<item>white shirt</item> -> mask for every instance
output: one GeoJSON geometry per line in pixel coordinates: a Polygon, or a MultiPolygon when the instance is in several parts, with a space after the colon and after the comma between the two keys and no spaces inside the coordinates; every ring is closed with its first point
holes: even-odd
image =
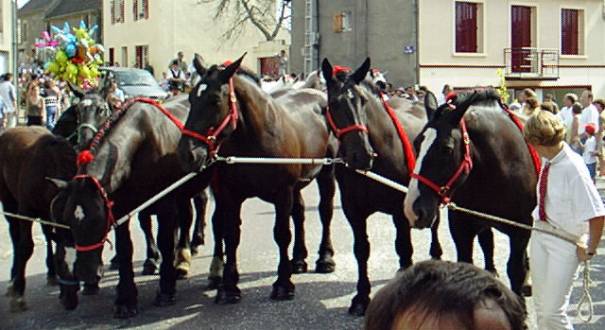
{"type": "MultiPolygon", "coordinates": [[[[577,236],[581,236],[589,232],[587,221],[593,218],[605,215],[605,208],[598,192],[590,176],[587,168],[581,156],[575,153],[565,142],[564,147],[550,162],[547,190],[545,198],[545,210],[549,223],[568,232],[577,236]]],[[[539,181],[537,187],[537,204],[532,213],[534,220],[539,222],[539,185],[539,181]]],[[[549,161],[543,158],[543,166],[549,161]]]]}
{"type": "Polygon", "coordinates": [[[584,133],[585,131],[585,126],[590,123],[594,124],[597,132],[599,131],[599,115],[598,111],[595,106],[592,104],[585,108],[584,108],[581,114],[580,121],[579,133],[580,135],[584,133]]]}
{"type": "Polygon", "coordinates": [[[16,96],[15,89],[11,82],[9,81],[4,81],[0,82],[0,97],[1,97],[3,101],[5,106],[4,111],[6,113],[11,113],[15,111],[13,105],[16,100],[16,96]]]}
{"type": "Polygon", "coordinates": [[[562,107],[560,112],[558,114],[559,117],[565,126],[569,129],[571,126],[573,115],[572,111],[572,107],[562,107]]]}
{"type": "Polygon", "coordinates": [[[595,137],[591,135],[586,141],[584,146],[583,157],[585,164],[591,164],[596,163],[597,159],[598,158],[594,155],[591,154],[596,152],[596,150],[597,142],[595,137]]]}

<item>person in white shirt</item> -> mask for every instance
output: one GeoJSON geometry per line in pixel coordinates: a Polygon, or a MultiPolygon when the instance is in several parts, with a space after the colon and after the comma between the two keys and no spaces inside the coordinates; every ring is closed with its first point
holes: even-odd
{"type": "Polygon", "coordinates": [[[570,128],[573,115],[572,112],[572,107],[574,103],[576,103],[578,99],[577,95],[572,93],[567,93],[569,94],[566,94],[563,100],[563,106],[558,114],[559,117],[565,126],[568,131],[570,128]]]}
{"type": "Polygon", "coordinates": [[[580,262],[588,260],[596,253],[602,234],[605,215],[605,208],[581,156],[572,151],[564,141],[565,127],[556,115],[546,111],[541,111],[527,120],[524,130],[525,138],[536,150],[543,159],[543,165],[537,185],[537,205],[533,212],[534,227],[556,229],[566,232],[575,239],[588,238],[585,246],[579,246],[551,235],[540,232],[532,232],[530,244],[530,269],[533,286],[533,296],[536,312],[538,329],[556,330],[561,329],[574,329],[567,315],[567,310],[573,282],[580,262]]]}
{"type": "Polygon", "coordinates": [[[588,124],[585,128],[585,132],[588,137],[584,144],[583,157],[585,163],[588,168],[591,179],[595,182],[596,173],[597,157],[597,143],[595,135],[596,130],[593,124],[588,124]]]}
{"type": "Polygon", "coordinates": [[[580,127],[579,134],[585,139],[586,137],[584,129],[586,125],[591,123],[594,124],[597,131],[599,130],[599,112],[593,104],[593,94],[589,90],[585,90],[582,94],[580,98],[580,102],[584,108],[580,120],[580,127]]]}
{"type": "Polygon", "coordinates": [[[0,96],[4,104],[4,112],[6,123],[6,128],[16,127],[18,115],[16,110],[17,108],[15,87],[12,83],[12,77],[13,77],[11,73],[6,73],[2,78],[0,82],[0,96]]]}

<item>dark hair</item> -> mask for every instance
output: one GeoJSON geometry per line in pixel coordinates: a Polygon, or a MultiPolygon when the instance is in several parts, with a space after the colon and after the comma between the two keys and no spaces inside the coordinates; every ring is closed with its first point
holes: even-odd
{"type": "Polygon", "coordinates": [[[172,61],[171,65],[178,65],[178,63],[179,65],[178,60],[177,61],[176,59],[172,61]]]}
{"type": "Polygon", "coordinates": [[[605,109],[605,100],[603,99],[598,99],[594,101],[593,100],[593,104],[597,104],[602,108],[600,109],[605,109]]]}
{"type": "Polygon", "coordinates": [[[527,316],[521,299],[491,274],[470,264],[439,261],[425,261],[416,264],[400,274],[378,292],[367,309],[364,328],[368,330],[391,329],[397,317],[406,312],[415,312],[424,313],[425,317],[430,315],[441,316],[453,316],[468,329],[476,329],[474,315],[476,308],[486,301],[491,300],[500,307],[506,316],[512,329],[526,329],[525,320],[527,316]]]}
{"type": "Polygon", "coordinates": [[[583,109],[582,105],[578,102],[575,102],[572,106],[572,113],[575,114],[581,114],[583,109]]]}

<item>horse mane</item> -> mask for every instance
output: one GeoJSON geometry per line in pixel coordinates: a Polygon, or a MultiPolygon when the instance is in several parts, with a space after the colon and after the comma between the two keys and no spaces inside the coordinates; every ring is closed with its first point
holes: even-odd
{"type": "MultiPolygon", "coordinates": [[[[465,111],[471,106],[481,105],[485,105],[493,103],[494,101],[499,103],[500,106],[502,106],[501,99],[500,95],[496,91],[492,89],[477,89],[471,93],[463,94],[462,97],[458,96],[452,102],[458,111],[465,111]]],[[[445,106],[448,107],[447,103],[445,106]]]]}
{"type": "MultiPolygon", "coordinates": [[[[250,69],[244,66],[240,66],[238,70],[237,69],[237,74],[245,77],[249,79],[254,82],[257,86],[261,86],[261,78],[250,69]]],[[[223,66],[216,65],[212,65],[208,70],[208,74],[210,74],[223,68],[221,67],[223,66]]]]}

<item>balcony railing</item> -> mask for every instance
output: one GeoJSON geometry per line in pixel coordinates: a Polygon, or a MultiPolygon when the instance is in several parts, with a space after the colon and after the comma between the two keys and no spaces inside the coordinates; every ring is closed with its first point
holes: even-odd
{"type": "Polygon", "coordinates": [[[521,48],[504,48],[505,68],[506,66],[505,77],[508,79],[547,80],[555,80],[559,78],[559,49],[521,48]]]}

